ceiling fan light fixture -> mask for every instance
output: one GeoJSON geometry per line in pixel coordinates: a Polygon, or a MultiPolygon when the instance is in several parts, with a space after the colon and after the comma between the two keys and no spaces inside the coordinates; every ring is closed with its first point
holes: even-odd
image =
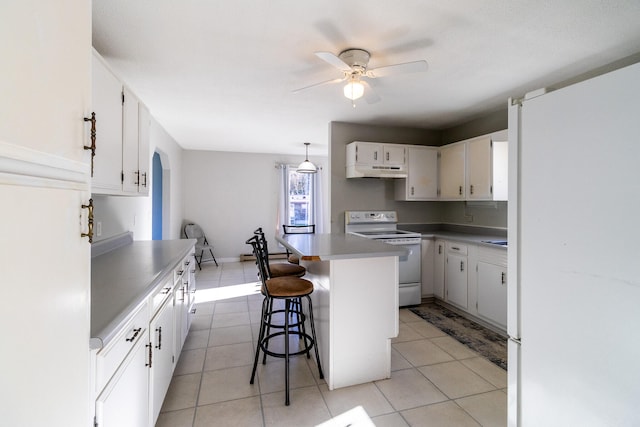
{"type": "Polygon", "coordinates": [[[345,97],[353,101],[358,99],[362,97],[364,93],[364,85],[358,80],[350,80],[344,87],[344,93],[345,97]]]}
{"type": "Polygon", "coordinates": [[[313,163],[308,160],[308,146],[311,144],[307,142],[303,143],[306,147],[306,154],[305,159],[298,167],[296,171],[298,173],[306,173],[310,174],[317,173],[317,167],[313,163]]]}

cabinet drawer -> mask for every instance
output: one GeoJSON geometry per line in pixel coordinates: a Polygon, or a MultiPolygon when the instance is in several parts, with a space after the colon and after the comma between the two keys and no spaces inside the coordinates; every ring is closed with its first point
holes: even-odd
{"type": "Polygon", "coordinates": [[[96,360],[96,394],[101,391],[125,359],[137,342],[146,336],[149,319],[148,303],[144,303],[127,323],[107,345],[97,353],[96,360]]]}
{"type": "Polygon", "coordinates": [[[172,296],[173,283],[171,276],[164,281],[164,282],[154,293],[151,297],[151,313],[150,317],[152,318],[165,301],[172,296]]]}
{"type": "Polygon", "coordinates": [[[458,254],[467,255],[468,251],[468,249],[467,245],[462,244],[454,242],[446,242],[446,248],[447,252],[458,253],[458,254]]]}

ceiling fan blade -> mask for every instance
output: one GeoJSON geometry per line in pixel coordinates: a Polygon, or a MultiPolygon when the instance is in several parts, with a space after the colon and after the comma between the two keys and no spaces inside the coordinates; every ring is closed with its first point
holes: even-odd
{"type": "Polygon", "coordinates": [[[334,54],[329,52],[315,52],[315,55],[326,62],[344,72],[351,72],[351,67],[334,54]]]}
{"type": "Polygon", "coordinates": [[[378,102],[382,100],[379,96],[368,82],[364,80],[360,80],[360,81],[364,86],[365,87],[364,96],[365,99],[368,104],[373,104],[378,102]]]}
{"type": "Polygon", "coordinates": [[[317,83],[307,86],[293,90],[292,93],[298,93],[305,90],[318,86],[335,83],[337,83],[345,80],[345,77],[340,77],[342,78],[337,78],[317,83]]]}
{"type": "Polygon", "coordinates": [[[385,66],[369,70],[366,72],[366,76],[371,78],[375,78],[384,77],[392,75],[403,74],[417,72],[423,72],[427,70],[428,66],[426,60],[419,60],[421,61],[416,61],[385,66]]]}

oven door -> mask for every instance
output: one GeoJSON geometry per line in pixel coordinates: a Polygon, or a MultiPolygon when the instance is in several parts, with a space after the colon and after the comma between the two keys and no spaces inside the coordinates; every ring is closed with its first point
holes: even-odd
{"type": "Polygon", "coordinates": [[[406,256],[399,257],[399,284],[416,283],[421,282],[421,244],[420,239],[379,239],[388,244],[404,246],[409,252],[406,256]]]}

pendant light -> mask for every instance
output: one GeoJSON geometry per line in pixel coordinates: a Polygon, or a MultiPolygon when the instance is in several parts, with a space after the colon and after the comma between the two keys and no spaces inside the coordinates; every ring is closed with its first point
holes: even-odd
{"type": "Polygon", "coordinates": [[[299,165],[297,169],[297,173],[307,173],[311,174],[317,172],[317,168],[313,163],[308,160],[308,146],[311,144],[308,142],[303,143],[306,147],[306,152],[305,161],[304,161],[299,165]]]}

